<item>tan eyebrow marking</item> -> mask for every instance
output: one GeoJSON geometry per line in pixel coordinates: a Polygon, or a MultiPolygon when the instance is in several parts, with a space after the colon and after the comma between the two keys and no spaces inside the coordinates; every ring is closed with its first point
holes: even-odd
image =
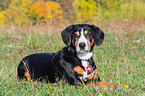
{"type": "Polygon", "coordinates": [[[81,34],[78,32],[76,32],[76,35],[79,36],[81,34]]]}
{"type": "Polygon", "coordinates": [[[85,36],[88,32],[86,29],[84,32],[85,36]]]}

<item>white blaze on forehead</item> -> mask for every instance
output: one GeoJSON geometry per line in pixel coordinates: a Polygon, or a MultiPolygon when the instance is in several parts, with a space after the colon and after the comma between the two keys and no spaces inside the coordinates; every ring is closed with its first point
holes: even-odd
{"type": "Polygon", "coordinates": [[[87,41],[84,35],[84,31],[82,27],[80,37],[78,42],[80,43],[81,42],[87,43],[87,41]]]}

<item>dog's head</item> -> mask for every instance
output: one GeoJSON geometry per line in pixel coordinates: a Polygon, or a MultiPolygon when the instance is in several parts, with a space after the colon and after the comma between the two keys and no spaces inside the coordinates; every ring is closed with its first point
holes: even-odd
{"type": "Polygon", "coordinates": [[[96,26],[87,24],[75,24],[77,25],[72,25],[67,27],[67,28],[63,30],[61,34],[62,36],[62,38],[67,47],[70,46],[75,46],[73,47],[77,49],[75,49],[77,53],[90,52],[92,49],[94,45],[98,46],[102,44],[104,39],[104,34],[102,30],[96,26]]]}

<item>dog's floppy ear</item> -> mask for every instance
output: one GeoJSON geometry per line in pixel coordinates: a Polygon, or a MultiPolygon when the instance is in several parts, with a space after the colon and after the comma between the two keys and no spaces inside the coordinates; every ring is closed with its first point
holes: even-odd
{"type": "Polygon", "coordinates": [[[105,34],[104,33],[101,29],[94,25],[91,25],[91,28],[93,32],[94,38],[94,42],[96,46],[98,46],[102,44],[104,39],[105,34]]]}
{"type": "Polygon", "coordinates": [[[71,35],[74,30],[76,26],[77,25],[71,25],[69,26],[62,31],[61,33],[63,41],[66,45],[66,46],[70,46],[71,42],[71,35]]]}

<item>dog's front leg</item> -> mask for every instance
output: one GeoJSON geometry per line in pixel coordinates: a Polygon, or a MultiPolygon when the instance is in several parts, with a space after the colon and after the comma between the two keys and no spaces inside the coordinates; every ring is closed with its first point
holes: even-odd
{"type": "Polygon", "coordinates": [[[70,64],[66,65],[66,63],[63,67],[62,65],[63,69],[63,77],[64,75],[63,79],[68,83],[71,85],[80,85],[81,83],[77,77],[76,78],[75,71],[71,68],[72,67],[68,65],[70,64]]]}
{"type": "Polygon", "coordinates": [[[66,71],[63,76],[64,76],[64,80],[71,85],[81,85],[82,84],[75,76],[73,71],[71,70],[68,71],[67,69],[66,71]]]}
{"type": "Polygon", "coordinates": [[[124,90],[124,88],[118,85],[112,83],[106,82],[101,81],[98,75],[98,74],[97,70],[95,70],[91,73],[94,73],[89,77],[87,78],[91,80],[95,83],[90,83],[93,85],[97,88],[99,88],[108,89],[108,88],[112,89],[116,88],[119,89],[123,88],[124,90]]]}

